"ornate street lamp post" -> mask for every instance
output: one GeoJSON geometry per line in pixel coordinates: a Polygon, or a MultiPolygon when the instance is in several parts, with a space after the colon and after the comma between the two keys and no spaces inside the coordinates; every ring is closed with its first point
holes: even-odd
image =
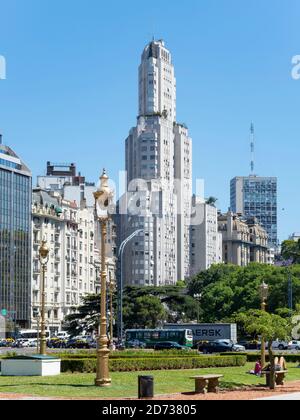
{"type": "Polygon", "coordinates": [[[49,249],[47,245],[46,241],[42,241],[41,248],[40,246],[39,253],[39,258],[42,269],[41,295],[41,323],[40,346],[40,354],[42,355],[46,355],[46,335],[45,312],[46,295],[45,286],[45,274],[47,269],[47,265],[49,260],[49,249]]]}
{"type": "Polygon", "coordinates": [[[101,305],[100,334],[97,355],[97,374],[95,382],[95,386],[103,387],[112,385],[109,373],[109,355],[110,351],[108,347],[107,326],[106,303],[106,283],[107,279],[106,258],[106,248],[107,228],[107,224],[110,217],[109,211],[113,198],[113,193],[109,187],[108,184],[109,179],[104,170],[100,180],[101,181],[100,188],[94,193],[96,214],[100,224],[101,230],[101,305]]]}
{"type": "MultiPolygon", "coordinates": [[[[266,301],[268,297],[269,286],[264,282],[259,287],[261,302],[261,309],[262,311],[266,311],[266,301]]],[[[262,367],[265,367],[266,363],[266,353],[265,349],[266,343],[265,344],[265,339],[262,335],[261,340],[261,363],[262,367]]]]}

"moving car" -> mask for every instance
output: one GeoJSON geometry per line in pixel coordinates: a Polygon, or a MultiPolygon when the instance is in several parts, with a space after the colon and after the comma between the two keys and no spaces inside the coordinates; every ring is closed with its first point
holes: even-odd
{"type": "Polygon", "coordinates": [[[132,340],[127,342],[127,348],[138,349],[142,349],[146,348],[146,344],[145,343],[138,340],[132,340]]]}
{"type": "MultiPolygon", "coordinates": [[[[281,350],[279,351],[287,350],[288,348],[288,343],[283,341],[274,341],[272,344],[272,348],[275,350],[281,350]]],[[[268,342],[266,342],[265,345],[266,351],[268,348],[268,342]]],[[[261,342],[259,342],[258,347],[260,350],[261,348],[261,342]]]]}
{"type": "Polygon", "coordinates": [[[216,353],[231,352],[244,352],[246,351],[245,347],[240,345],[236,344],[229,340],[217,340],[203,345],[203,353],[208,354],[216,353]]]}
{"type": "Polygon", "coordinates": [[[7,343],[6,340],[0,340],[0,347],[7,347],[7,343]]]}
{"type": "Polygon", "coordinates": [[[30,346],[30,340],[21,339],[17,339],[13,345],[13,347],[20,348],[29,348],[30,346]]]}
{"type": "Polygon", "coordinates": [[[190,349],[186,347],[179,344],[175,342],[161,342],[156,344],[155,343],[154,350],[187,350],[190,349]]]}
{"type": "Polygon", "coordinates": [[[292,341],[288,344],[288,350],[294,350],[299,351],[300,349],[300,341],[294,341],[296,340],[292,341]]]}
{"type": "Polygon", "coordinates": [[[66,346],[67,340],[64,340],[56,338],[53,338],[49,340],[48,339],[47,344],[48,348],[56,348],[54,349],[62,348],[66,348],[66,346]]]}
{"type": "Polygon", "coordinates": [[[288,348],[288,343],[283,341],[274,341],[272,345],[273,350],[274,349],[283,350],[287,350],[288,348]]]}
{"type": "Polygon", "coordinates": [[[38,342],[38,340],[29,340],[28,347],[33,348],[37,348],[38,342]]]}
{"type": "Polygon", "coordinates": [[[66,343],[66,348],[73,349],[89,349],[90,347],[89,343],[85,340],[81,338],[72,338],[74,339],[69,339],[66,343]]]}
{"type": "Polygon", "coordinates": [[[55,337],[55,338],[63,340],[67,340],[71,337],[70,336],[66,331],[61,331],[57,333],[55,337]]]}
{"type": "Polygon", "coordinates": [[[246,350],[258,350],[258,341],[254,340],[241,340],[237,343],[243,347],[245,347],[246,350]]]}

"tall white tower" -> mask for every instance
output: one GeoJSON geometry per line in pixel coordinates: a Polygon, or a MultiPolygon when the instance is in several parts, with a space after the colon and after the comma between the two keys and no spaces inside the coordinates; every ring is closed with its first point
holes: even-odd
{"type": "Polygon", "coordinates": [[[189,275],[189,220],[191,209],[192,185],[192,143],[185,125],[176,123],[176,80],[170,52],[166,48],[162,40],[152,42],[145,47],[139,69],[139,113],[137,126],[131,130],[126,142],[126,168],[128,176],[128,193],[121,201],[121,208],[129,207],[129,215],[122,217],[121,235],[123,239],[139,227],[145,231],[128,246],[123,270],[125,283],[135,285],[162,285],[175,284],[189,275]]]}

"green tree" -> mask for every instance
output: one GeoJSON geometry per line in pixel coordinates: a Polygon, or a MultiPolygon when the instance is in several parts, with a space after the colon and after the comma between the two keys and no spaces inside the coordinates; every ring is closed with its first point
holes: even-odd
{"type": "Polygon", "coordinates": [[[127,328],[147,328],[154,329],[158,327],[166,318],[166,312],[159,298],[155,296],[147,295],[139,297],[134,301],[132,305],[126,307],[124,313],[124,322],[127,328]]]}
{"type": "Polygon", "coordinates": [[[83,332],[92,333],[98,330],[99,326],[100,308],[100,295],[89,295],[82,298],[82,304],[77,308],[73,308],[73,313],[69,315],[65,318],[64,327],[72,337],[82,334],[83,332]]]}
{"type": "Polygon", "coordinates": [[[277,315],[262,311],[250,311],[244,314],[240,314],[239,320],[244,326],[244,327],[249,334],[253,334],[254,333],[263,337],[266,342],[268,342],[268,348],[270,363],[270,388],[275,390],[275,358],[272,347],[274,341],[279,340],[286,340],[291,337],[291,332],[292,328],[291,323],[287,320],[277,315]]]}
{"type": "Polygon", "coordinates": [[[300,239],[299,241],[287,240],[282,243],[282,250],[281,254],[285,261],[286,260],[290,260],[295,264],[300,264],[300,239]]]}
{"type": "MultiPolygon", "coordinates": [[[[194,296],[195,293],[202,293],[201,306],[201,314],[204,322],[217,322],[234,318],[236,314],[250,310],[260,308],[260,299],[258,291],[259,285],[264,281],[269,285],[268,310],[274,313],[279,310],[288,313],[288,274],[286,268],[259,264],[251,264],[246,267],[240,267],[232,265],[217,265],[212,267],[208,270],[200,273],[188,281],[187,287],[189,296],[194,296]]],[[[293,302],[294,308],[300,301],[300,265],[294,265],[290,269],[293,285],[293,302]]]]}

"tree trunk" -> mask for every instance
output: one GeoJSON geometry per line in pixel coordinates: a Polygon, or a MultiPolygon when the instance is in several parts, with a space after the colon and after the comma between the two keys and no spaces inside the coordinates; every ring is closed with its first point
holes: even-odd
{"type": "Polygon", "coordinates": [[[275,358],[273,352],[272,346],[273,342],[270,340],[269,339],[268,349],[269,353],[270,369],[270,388],[271,390],[275,390],[276,386],[276,379],[275,362],[275,358]]]}

